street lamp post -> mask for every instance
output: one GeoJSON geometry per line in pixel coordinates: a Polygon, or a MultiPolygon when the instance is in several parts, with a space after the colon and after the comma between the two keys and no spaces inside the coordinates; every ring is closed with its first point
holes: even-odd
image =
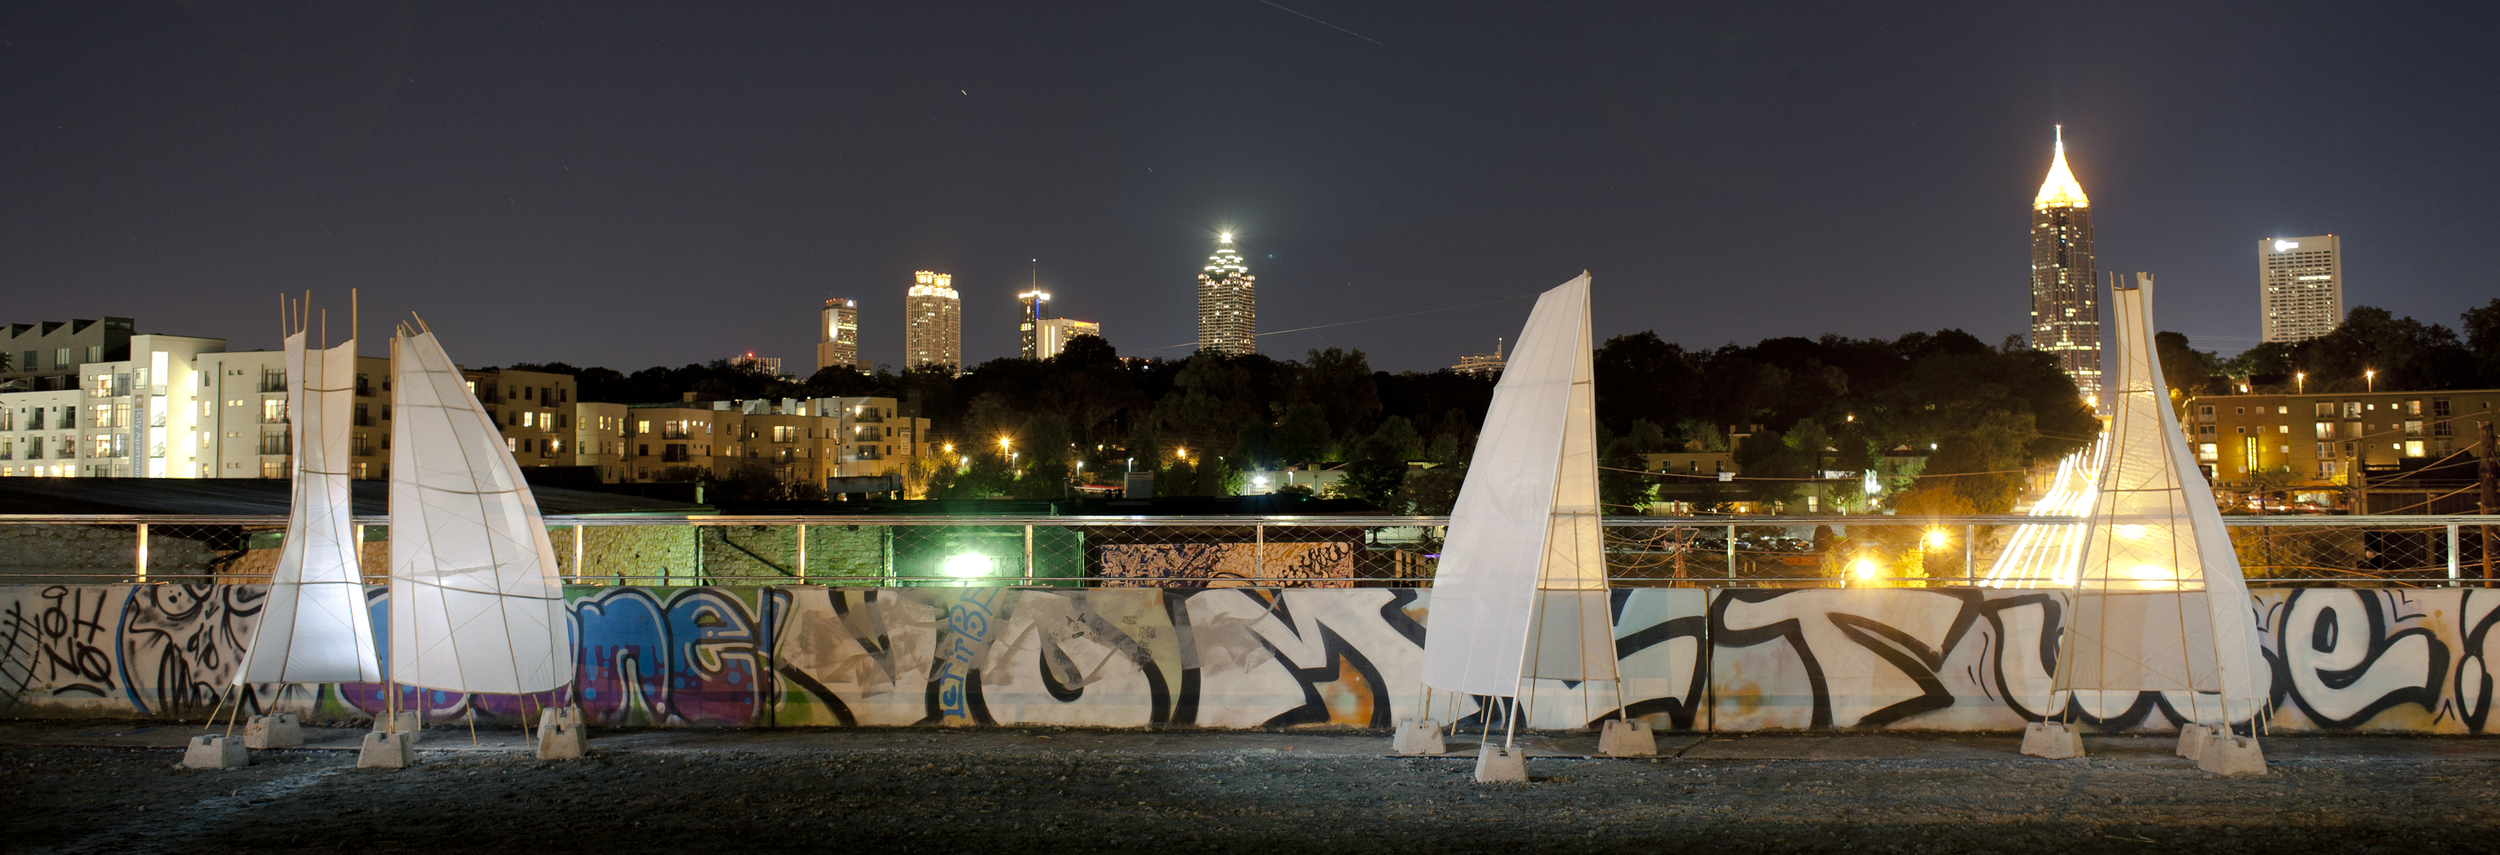
{"type": "Polygon", "coordinates": [[[2365,369],[2365,380],[2367,391],[2374,392],[2374,387],[2375,369],[2365,369]]]}

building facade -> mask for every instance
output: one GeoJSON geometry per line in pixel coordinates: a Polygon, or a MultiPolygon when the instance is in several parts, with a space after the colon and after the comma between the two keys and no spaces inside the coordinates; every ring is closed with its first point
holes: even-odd
{"type": "Polygon", "coordinates": [[[2333,234],[2288,238],[2270,238],[2259,241],[2262,341],[2295,343],[2327,334],[2342,323],[2344,316],[2339,238],[2333,234]]]}
{"type": "MultiPolygon", "coordinates": [[[[200,354],[197,363],[204,399],[201,403],[202,448],[197,463],[199,477],[284,479],[292,476],[292,413],[288,410],[286,354],[282,349],[200,354]]],[[[391,442],[390,361],[384,357],[358,356],[350,415],[350,456],[346,467],[352,479],[387,480],[391,442]]]]}
{"type": "Polygon", "coordinates": [[[2032,347],[2055,355],[2059,365],[2088,399],[2098,402],[2102,381],[2100,326],[2097,309],[2099,289],[2095,262],[2093,229],[2088,199],[2071,173],[2063,152],[2061,128],[2054,150],[2052,163],[2035,199],[2032,228],[2030,331],[2032,347]]]}
{"type": "Polygon", "coordinates": [[[505,369],[491,370],[465,370],[461,373],[503,435],[506,446],[521,467],[567,467],[577,465],[574,453],[577,380],[573,375],[505,369]]]}
{"type": "Polygon", "coordinates": [[[1081,335],[1102,336],[1099,323],[1070,319],[1053,318],[1041,322],[1037,331],[1036,352],[1034,358],[1046,360],[1056,357],[1066,346],[1069,340],[1081,335]]]}
{"type": "Polygon", "coordinates": [[[0,369],[0,392],[45,391],[79,388],[79,366],[86,363],[129,359],[129,343],[135,325],[131,318],[107,317],[9,325],[0,332],[0,354],[7,357],[6,369],[0,369]]]}
{"type": "Polygon", "coordinates": [[[774,477],[785,481],[822,485],[827,479],[902,475],[914,457],[924,454],[929,420],[904,414],[895,398],[839,397],[833,398],[664,403],[624,407],[619,449],[624,481],[659,482],[730,478],[746,465],[765,466],[774,477]]]}
{"type": "Polygon", "coordinates": [[[1459,361],[1451,370],[1458,374],[1481,377],[1497,377],[1506,366],[1506,359],[1503,353],[1503,340],[1497,339],[1496,347],[1490,354],[1472,354],[1462,356],[1459,361]]]}
{"type": "Polygon", "coordinates": [[[1019,357],[1029,360],[1047,359],[1050,355],[1043,353],[1041,340],[1043,325],[1054,318],[1049,304],[1050,294],[1035,289],[1019,294],[1020,312],[1019,328],[1020,340],[1019,357]]]}
{"type": "Polygon", "coordinates": [[[837,298],[825,300],[818,327],[819,337],[816,352],[816,367],[818,371],[837,365],[857,368],[865,372],[868,368],[860,359],[858,341],[858,308],[855,300],[837,298]]]}
{"type": "Polygon", "coordinates": [[[1219,245],[1198,278],[1198,351],[1237,356],[1256,354],[1256,313],[1255,280],[1235,248],[1232,235],[1227,233],[1220,235],[1219,245]]]}
{"type": "Polygon", "coordinates": [[[951,275],[924,270],[914,272],[914,283],[907,291],[906,306],[905,369],[928,365],[941,366],[959,371],[963,365],[961,347],[961,303],[957,291],[951,287],[951,275]]]}
{"type": "Polygon", "coordinates": [[[2457,390],[2196,396],[2187,400],[2182,427],[2199,463],[2218,491],[2242,495],[2261,494],[2324,507],[2336,506],[2356,467],[2388,468],[2462,453],[2479,457],[2478,423],[2500,415],[2500,390],[2457,390]]]}

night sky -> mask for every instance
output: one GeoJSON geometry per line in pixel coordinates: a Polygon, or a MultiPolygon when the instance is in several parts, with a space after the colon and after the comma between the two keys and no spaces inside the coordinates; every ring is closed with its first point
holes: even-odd
{"type": "Polygon", "coordinates": [[[0,22],[0,323],[131,315],[141,331],[224,337],[238,350],[277,345],[276,293],[310,290],[341,329],[349,286],[362,289],[368,355],[382,355],[384,320],[421,312],[466,365],[559,361],[629,370],[757,352],[812,371],[814,311],[827,296],[860,299],[867,356],[900,361],[902,293],[918,267],[951,272],[965,299],[965,347],[972,362],[1015,353],[1015,303],[1035,260],[1062,316],[1099,321],[1124,355],[1186,356],[1194,339],[1194,278],[1220,229],[1236,231],[1259,282],[1261,331],[1370,321],[1261,339],[1281,359],[1324,345],[1361,348],[1386,370],[1434,369],[1518,332],[1534,293],[1591,269],[1599,337],[1645,330],[1697,348],[1785,335],[1877,336],[1957,326],[1993,343],[2025,328],[2029,211],[2059,122],[2096,219],[2101,270],[2158,273],[2160,325],[2228,354],[2256,341],[2258,239],[2332,232],[2345,237],[2347,301],[2454,327],[2458,311],[2500,294],[2492,263],[2500,102],[2500,5],[2137,3],[1721,5],[1387,4],[1326,0],[1134,3],[6,3],[0,22]]]}

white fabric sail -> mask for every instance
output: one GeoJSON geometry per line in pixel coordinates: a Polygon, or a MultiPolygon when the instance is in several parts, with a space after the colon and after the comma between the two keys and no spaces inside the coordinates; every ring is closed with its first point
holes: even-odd
{"type": "Polygon", "coordinates": [[[381,679],[374,634],[367,608],[350,499],[351,412],[355,381],[356,343],[353,339],[329,349],[308,349],[303,331],[285,338],[288,410],[294,447],[290,518],[263,612],[237,674],[238,683],[374,682],[381,679]]]}
{"type": "Polygon", "coordinates": [[[2150,275],[2139,274],[2137,287],[2114,288],[2118,374],[2108,434],[2108,456],[2072,580],[2077,590],[2076,610],[2055,681],[2059,690],[2186,691],[2186,713],[2201,723],[2218,724],[2250,714],[2267,689],[2267,675],[2244,579],[2209,485],[2191,456],[2169,400],[2154,344],[2150,275]]]}
{"type": "Polygon", "coordinates": [[[571,683],[572,671],[565,606],[553,548],[532,495],[492,421],[430,331],[396,336],[393,341],[394,416],[390,500],[390,677],[395,683],[449,691],[512,694],[548,691],[571,683]]]}
{"type": "Polygon", "coordinates": [[[1427,687],[1466,694],[1516,697],[1522,678],[1616,679],[1597,480],[1588,273],[1541,294],[1501,376],[1450,520],[1448,536],[1436,569],[1422,680],[1427,687]]]}

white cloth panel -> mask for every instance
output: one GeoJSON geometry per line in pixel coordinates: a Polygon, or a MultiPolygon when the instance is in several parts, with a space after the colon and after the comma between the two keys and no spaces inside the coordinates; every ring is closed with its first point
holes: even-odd
{"type": "Polygon", "coordinates": [[[289,522],[262,615],[237,677],[240,683],[377,682],[382,677],[366,601],[350,498],[351,417],[356,369],[355,340],[324,350],[308,350],[303,332],[285,338],[288,406],[294,450],[289,522]]]}
{"type": "MultiPolygon", "coordinates": [[[[1540,295],[1497,386],[1453,513],[1435,576],[1431,631],[1427,636],[1422,682],[1431,688],[1468,694],[1515,696],[1522,678],[1545,560],[1551,555],[1558,492],[1566,481],[1562,463],[1576,386],[1586,395],[1583,370],[1588,363],[1588,274],[1583,275],[1540,295]]],[[[1593,457],[1587,475],[1588,507],[1595,507],[1593,457]]],[[[1566,636],[1584,634],[1575,627],[1566,636]]],[[[1576,567],[1565,575],[1577,579],[1576,567]]]]}
{"type": "Polygon", "coordinates": [[[2261,696],[2268,672],[2258,648],[2255,620],[2242,573],[2207,480],[2195,464],[2172,409],[2154,344],[2150,276],[2140,276],[2138,287],[2113,291],[2118,374],[2108,430],[2109,456],[2074,577],[2081,599],[2071,645],[2062,658],[2060,688],[2219,691],[2226,700],[2247,702],[2261,696]],[[2201,592],[2197,595],[2128,602],[2090,602],[2094,596],[2152,592],[2201,592]]]}
{"type": "Polygon", "coordinates": [[[493,422],[430,332],[393,339],[394,403],[391,487],[391,678],[400,684],[462,692],[523,693],[553,690],[572,682],[568,624],[553,548],[531,494],[493,422]]]}

